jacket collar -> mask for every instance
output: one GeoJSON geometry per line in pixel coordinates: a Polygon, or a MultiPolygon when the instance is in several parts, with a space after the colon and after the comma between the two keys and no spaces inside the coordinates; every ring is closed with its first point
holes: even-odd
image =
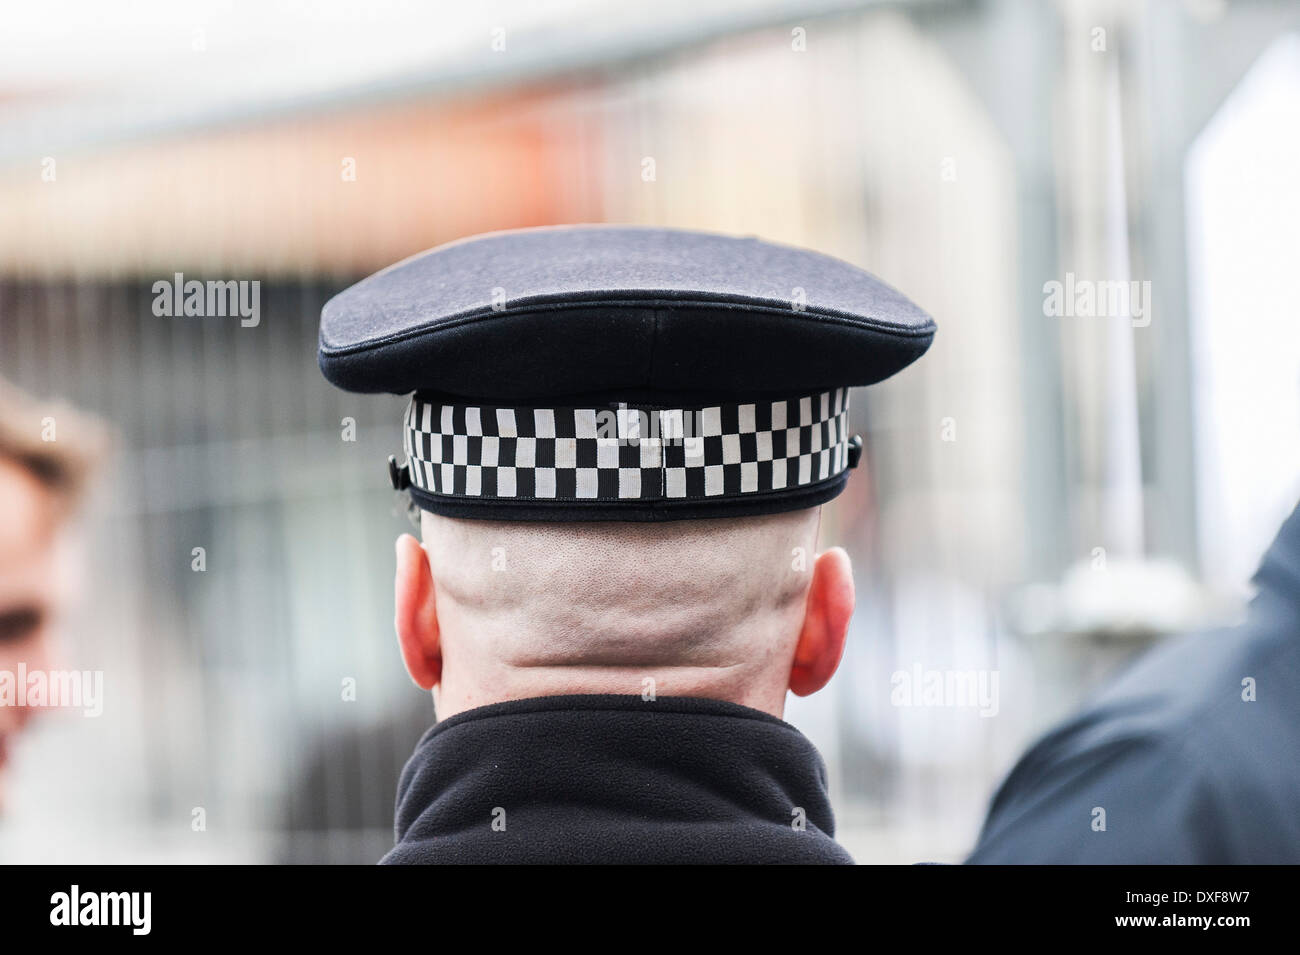
{"type": "Polygon", "coordinates": [[[598,695],[545,697],[494,704],[457,714],[428,730],[402,773],[397,800],[395,848],[382,860],[386,863],[852,863],[851,857],[833,840],[834,822],[827,794],[825,764],[811,743],[791,725],[759,710],[720,701],[679,697],[646,701],[636,696],[598,695]]]}

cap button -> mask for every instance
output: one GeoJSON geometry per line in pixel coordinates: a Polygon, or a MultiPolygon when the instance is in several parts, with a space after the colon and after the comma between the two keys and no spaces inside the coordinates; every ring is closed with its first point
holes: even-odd
{"type": "Polygon", "coordinates": [[[402,491],[410,487],[410,475],[409,464],[398,465],[396,455],[389,455],[388,460],[389,477],[393,487],[397,491],[402,491]]]}
{"type": "Polygon", "coordinates": [[[848,465],[850,469],[856,468],[861,458],[863,447],[863,441],[860,435],[855,434],[849,441],[848,446],[848,465]]]}

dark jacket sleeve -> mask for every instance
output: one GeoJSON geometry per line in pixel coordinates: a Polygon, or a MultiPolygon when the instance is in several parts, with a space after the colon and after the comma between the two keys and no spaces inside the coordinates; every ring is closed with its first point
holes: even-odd
{"type": "Polygon", "coordinates": [[[1087,722],[1069,725],[1043,739],[1022,758],[996,794],[970,864],[1174,864],[1232,862],[1225,822],[1231,813],[1208,765],[1183,736],[1161,734],[1092,739],[1087,722]]]}

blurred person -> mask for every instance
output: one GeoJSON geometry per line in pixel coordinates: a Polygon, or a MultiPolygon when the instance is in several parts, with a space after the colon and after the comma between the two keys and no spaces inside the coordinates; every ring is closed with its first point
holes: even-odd
{"type": "Polygon", "coordinates": [[[817,552],[820,505],[840,492],[862,451],[861,439],[847,432],[848,386],[872,384],[902,369],[927,350],[935,326],[920,309],[869,274],[826,256],[756,241],[659,228],[565,227],[494,234],[442,247],[374,275],[329,301],[322,312],[319,362],[327,378],[345,390],[414,393],[405,418],[405,464],[389,459],[390,477],[421,510],[423,543],[406,534],[397,541],[395,624],[402,657],[415,684],[432,692],[438,723],[426,733],[400,777],[391,863],[852,863],[835,840],[825,765],[812,744],[782,717],[787,693],[811,694],[829,682],[841,659],[855,596],[849,559],[840,548],[817,552]]]}
{"type": "Polygon", "coordinates": [[[1242,625],[1168,640],[1147,653],[1078,714],[1047,734],[1023,756],[996,793],[970,863],[1227,864],[1300,863],[1300,511],[1298,507],[1284,524],[1253,578],[1257,591],[1242,625]]]}
{"type": "Polygon", "coordinates": [[[28,674],[49,672],[54,662],[53,637],[59,618],[73,597],[75,575],[68,544],[70,520],[82,495],[89,472],[103,443],[103,433],[98,423],[62,405],[38,402],[0,379],[0,811],[4,805],[6,775],[17,738],[36,712],[18,685],[28,674]]]}

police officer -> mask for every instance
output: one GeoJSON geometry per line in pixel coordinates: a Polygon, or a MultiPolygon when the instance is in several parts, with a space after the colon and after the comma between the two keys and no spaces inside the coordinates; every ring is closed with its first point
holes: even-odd
{"type": "Polygon", "coordinates": [[[431,691],[439,721],[422,739],[400,778],[392,863],[573,862],[663,863],[852,862],[834,836],[825,765],[809,741],[781,718],[787,692],[810,694],[826,684],[839,663],[854,602],[850,561],[841,549],[817,552],[819,506],[841,491],[863,448],[848,430],[849,386],[872,384],[904,368],[925,351],[935,333],[932,320],[900,294],[853,266],[815,253],[756,241],[674,230],[591,226],[501,232],[443,246],[379,272],[329,301],[322,312],[319,361],[326,378],[346,390],[412,394],[404,419],[404,456],[390,460],[391,480],[420,508],[422,542],[408,535],[397,540],[396,628],[405,665],[416,684],[431,691]]]}
{"type": "Polygon", "coordinates": [[[996,793],[971,863],[1224,864],[1300,863],[1300,512],[1297,508],[1283,526],[1254,577],[1257,593],[1241,626],[1175,638],[1150,651],[1076,715],[1046,735],[1024,755],[996,793]]]}

